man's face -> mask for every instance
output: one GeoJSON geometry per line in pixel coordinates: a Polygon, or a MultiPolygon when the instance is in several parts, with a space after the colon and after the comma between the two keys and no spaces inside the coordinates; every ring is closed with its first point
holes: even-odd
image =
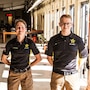
{"type": "Polygon", "coordinates": [[[18,22],[16,26],[16,31],[18,37],[18,35],[25,36],[26,32],[26,28],[24,24],[22,22],[18,22]]]}
{"type": "Polygon", "coordinates": [[[69,18],[63,17],[60,22],[59,24],[61,28],[62,31],[66,32],[70,32],[71,31],[72,23],[71,19],[69,18]]]}

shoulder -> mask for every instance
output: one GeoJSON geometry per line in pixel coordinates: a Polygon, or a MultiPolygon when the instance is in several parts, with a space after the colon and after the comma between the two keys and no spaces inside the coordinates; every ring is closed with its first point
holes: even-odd
{"type": "Polygon", "coordinates": [[[72,33],[71,37],[77,39],[77,40],[81,40],[83,39],[79,36],[73,33],[72,33]]]}
{"type": "Polygon", "coordinates": [[[60,38],[60,34],[57,34],[53,36],[49,39],[52,40],[58,40],[56,39],[60,38]]]}
{"type": "Polygon", "coordinates": [[[9,44],[14,44],[16,42],[16,38],[14,38],[10,40],[6,43],[9,44]]]}
{"type": "Polygon", "coordinates": [[[79,36],[75,34],[72,34],[72,38],[76,40],[75,41],[79,44],[80,44],[84,43],[82,38],[79,36]]]}
{"type": "Polygon", "coordinates": [[[26,42],[30,43],[34,43],[33,42],[30,38],[26,37],[26,42]]]}
{"type": "Polygon", "coordinates": [[[60,34],[55,34],[57,35],[52,36],[49,41],[48,44],[49,45],[53,46],[54,44],[60,40],[60,34]]]}
{"type": "Polygon", "coordinates": [[[15,38],[14,38],[10,40],[6,43],[6,45],[4,46],[11,48],[14,44],[15,46],[16,40],[15,38]]]}
{"type": "Polygon", "coordinates": [[[27,42],[30,46],[35,44],[30,38],[26,37],[25,41],[26,39],[26,44],[27,42]]]}

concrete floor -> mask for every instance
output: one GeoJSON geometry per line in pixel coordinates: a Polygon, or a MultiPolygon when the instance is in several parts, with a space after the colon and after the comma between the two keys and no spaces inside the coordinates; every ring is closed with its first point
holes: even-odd
{"type": "MultiPolygon", "coordinates": [[[[37,46],[39,49],[41,53],[42,59],[42,61],[36,65],[31,68],[32,70],[33,79],[34,85],[34,90],[50,90],[50,84],[51,72],[52,68],[50,64],[48,62],[46,58],[47,57],[44,53],[43,55],[44,50],[43,52],[43,47],[40,47],[42,46],[38,44],[37,46]]],[[[0,64],[0,90],[7,90],[7,80],[9,68],[10,67],[1,63],[0,64]]],[[[82,79],[80,80],[81,88],[80,90],[85,90],[86,83],[86,79],[82,79]]],[[[0,56],[2,52],[2,51],[4,48],[5,44],[1,43],[0,44],[0,56]]],[[[31,63],[34,59],[34,58],[33,54],[29,55],[32,57],[30,57],[31,63]]],[[[21,87],[19,87],[19,90],[21,90],[21,87]]]]}

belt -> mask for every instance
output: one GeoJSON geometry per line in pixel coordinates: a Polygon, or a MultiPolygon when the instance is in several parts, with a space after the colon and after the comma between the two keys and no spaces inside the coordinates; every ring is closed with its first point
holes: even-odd
{"type": "Polygon", "coordinates": [[[29,64],[26,68],[22,69],[10,68],[10,70],[16,73],[22,73],[28,71],[30,68],[29,64]]]}
{"type": "Polygon", "coordinates": [[[77,70],[71,71],[63,71],[59,70],[61,71],[57,70],[59,71],[55,70],[52,72],[58,73],[64,75],[69,75],[74,74],[78,72],[77,70]]]}

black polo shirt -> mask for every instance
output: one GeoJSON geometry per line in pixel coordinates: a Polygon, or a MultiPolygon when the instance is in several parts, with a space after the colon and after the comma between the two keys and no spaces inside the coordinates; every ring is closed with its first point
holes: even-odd
{"type": "Polygon", "coordinates": [[[30,51],[31,49],[34,55],[35,55],[39,53],[39,52],[34,42],[30,39],[26,37],[25,38],[24,40],[21,45],[17,40],[17,38],[14,38],[7,43],[4,52],[3,50],[3,54],[8,55],[9,53],[10,51],[11,53],[11,64],[10,68],[12,68],[23,69],[29,65],[29,59],[30,51]]]}
{"type": "Polygon", "coordinates": [[[88,53],[84,46],[84,44],[81,38],[78,36],[72,33],[68,36],[62,36],[61,33],[60,31],[60,33],[52,37],[51,38],[48,44],[48,46],[47,53],[45,53],[49,56],[53,56],[54,55],[53,67],[54,71],[55,69],[64,70],[71,70],[76,69],[77,52],[79,52],[79,54],[80,58],[85,57],[89,54],[88,53]]]}

